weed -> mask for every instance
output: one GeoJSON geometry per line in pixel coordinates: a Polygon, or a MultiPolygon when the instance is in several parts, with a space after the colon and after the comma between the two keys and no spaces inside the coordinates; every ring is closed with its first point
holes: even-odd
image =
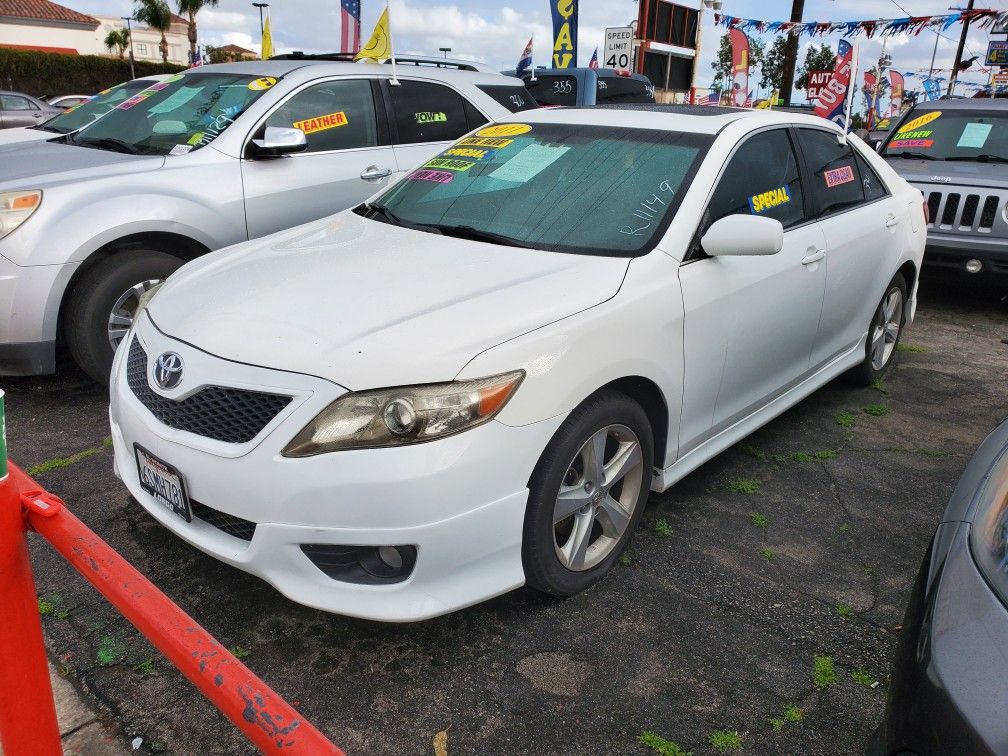
{"type": "Polygon", "coordinates": [[[632,561],[632,555],[630,550],[625,550],[620,556],[618,560],[619,564],[626,567],[631,565],[632,561]]]}
{"type": "Polygon", "coordinates": [[[870,576],[874,574],[874,569],[873,567],[869,565],[865,565],[864,567],[864,571],[867,576],[870,576]]]}
{"type": "Polygon", "coordinates": [[[768,457],[766,453],[763,450],[751,445],[742,446],[742,450],[747,454],[761,461],[767,461],[768,457]]]}
{"type": "Polygon", "coordinates": [[[836,611],[839,616],[844,618],[848,618],[852,616],[853,611],[851,606],[841,603],[836,606],[836,611]]]}
{"type": "Polygon", "coordinates": [[[777,463],[782,465],[787,462],[787,457],[783,454],[779,453],[773,455],[773,460],[777,463]]]}
{"type": "Polygon", "coordinates": [[[134,665],[132,669],[148,676],[152,676],[157,674],[154,665],[153,658],[149,658],[135,665],[134,665]]]}
{"type": "Polygon", "coordinates": [[[848,523],[843,523],[838,527],[839,531],[843,533],[847,533],[850,532],[850,527],[848,523]]]}
{"type": "Polygon", "coordinates": [[[708,742],[717,752],[722,753],[739,750],[742,745],[742,739],[738,731],[716,730],[708,738],[708,742]]]}
{"type": "Polygon", "coordinates": [[[874,405],[869,405],[863,408],[863,410],[866,414],[877,417],[882,417],[888,415],[890,411],[889,407],[884,404],[872,404],[874,405]]]}
{"type": "Polygon", "coordinates": [[[646,731],[638,736],[638,741],[663,756],[693,756],[692,752],[685,751],[678,743],[668,740],[657,734],[651,731],[646,731]]]}
{"type": "Polygon", "coordinates": [[[50,602],[44,599],[40,598],[37,600],[38,606],[38,610],[41,615],[49,615],[54,613],[55,609],[54,605],[50,602]]]}
{"type": "Polygon", "coordinates": [[[759,552],[760,556],[769,562],[774,561],[776,555],[774,551],[767,547],[762,547],[759,552]]]}
{"type": "Polygon", "coordinates": [[[813,456],[804,452],[797,452],[790,455],[791,459],[796,462],[804,463],[813,462],[813,456]]]}
{"type": "Polygon", "coordinates": [[[848,410],[843,410],[836,413],[835,418],[836,423],[842,427],[848,429],[853,428],[856,424],[856,415],[848,410]]]}
{"type": "Polygon", "coordinates": [[[672,527],[666,518],[658,518],[653,526],[656,533],[662,536],[667,537],[672,535],[673,531],[672,527]]]}
{"type": "Polygon", "coordinates": [[[250,650],[240,645],[235,645],[231,647],[230,646],[229,650],[235,658],[240,659],[244,659],[250,655],[250,650]]]}
{"type": "Polygon", "coordinates": [[[125,651],[122,645],[116,642],[111,638],[107,636],[102,636],[99,647],[96,653],[96,663],[100,666],[111,666],[118,663],[124,655],[125,651]]]}
{"type": "Polygon", "coordinates": [[[794,705],[788,705],[784,711],[784,716],[787,721],[792,722],[799,722],[804,718],[805,714],[804,710],[794,705]]]}
{"type": "Polygon", "coordinates": [[[782,730],[785,724],[785,720],[782,718],[770,718],[769,721],[774,731],[778,731],[782,730]]]}
{"type": "Polygon", "coordinates": [[[914,450],[916,454],[929,457],[934,457],[936,458],[949,456],[949,453],[935,450],[931,450],[923,447],[919,447],[914,450]]]}
{"type": "Polygon", "coordinates": [[[832,657],[828,656],[814,656],[813,682],[816,688],[820,689],[824,689],[838,682],[838,678],[832,657]]]}
{"type": "Polygon", "coordinates": [[[897,351],[907,353],[927,353],[931,350],[926,347],[918,345],[900,343],[897,346],[897,351]]]}
{"type": "Polygon", "coordinates": [[[759,492],[761,484],[759,480],[751,479],[735,479],[730,481],[728,486],[730,490],[737,493],[750,494],[755,494],[759,492]]]}
{"type": "Polygon", "coordinates": [[[61,609],[54,612],[54,616],[58,619],[65,620],[69,618],[70,614],[69,610],[61,609]]]}
{"type": "Polygon", "coordinates": [[[876,681],[875,676],[863,668],[859,668],[852,673],[852,677],[857,683],[870,688],[876,681]]]}
{"type": "Polygon", "coordinates": [[[820,461],[824,461],[836,458],[839,454],[839,450],[828,449],[824,449],[819,451],[814,454],[815,458],[820,461]]]}
{"type": "Polygon", "coordinates": [[[888,389],[884,382],[881,378],[875,378],[870,382],[869,387],[884,394],[888,394],[888,389]]]}
{"type": "Polygon", "coordinates": [[[768,517],[761,513],[755,512],[751,512],[749,516],[752,524],[757,527],[764,529],[768,527],[769,521],[768,517]]]}
{"type": "Polygon", "coordinates": [[[58,458],[47,460],[28,469],[27,472],[29,476],[36,476],[58,468],[67,467],[96,454],[102,450],[99,448],[89,448],[64,458],[58,458]]]}

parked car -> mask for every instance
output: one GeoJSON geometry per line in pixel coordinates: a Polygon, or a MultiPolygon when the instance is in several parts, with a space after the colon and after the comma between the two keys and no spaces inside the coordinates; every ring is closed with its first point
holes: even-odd
{"type": "Polygon", "coordinates": [[[54,107],[47,103],[23,93],[0,90],[0,129],[5,129],[37,125],[62,112],[61,108],[54,107]]]}
{"type": "Polygon", "coordinates": [[[95,380],[107,382],[114,349],[128,329],[139,295],[185,262],[212,250],[312,220],[355,204],[473,128],[517,109],[509,95],[520,94],[531,101],[520,82],[500,75],[430,67],[402,68],[397,87],[390,84],[390,66],[278,60],[206,66],[170,77],[120,102],[111,112],[61,139],[0,147],[0,363],[0,375],[53,372],[56,342],[65,343],[73,359],[95,380]]]}
{"type": "Polygon", "coordinates": [[[1008,107],[1006,100],[983,99],[952,99],[923,103],[910,110],[893,129],[881,148],[881,153],[900,175],[922,191],[928,202],[928,239],[924,265],[949,272],[1008,274],[1008,107]]]}
{"type": "Polygon", "coordinates": [[[988,435],[968,464],[939,523],[913,587],[894,660],[885,717],[869,751],[880,756],[895,754],[1002,754],[1008,751],[1008,719],[1005,715],[1005,683],[1008,675],[1008,460],[1008,420],[988,435]]]}
{"type": "Polygon", "coordinates": [[[572,595],[605,575],[628,543],[651,489],[659,492],[845,370],[870,383],[890,370],[904,324],[913,318],[925,234],[922,197],[866,146],[822,119],[765,111],[690,107],[659,112],[628,109],[538,109],[477,130],[355,209],[192,261],[147,295],[114,363],[110,413],[116,472],[139,503],[170,530],[222,561],[260,576],[296,601],[330,611],[381,620],[417,620],[455,610],[525,584],[554,595],[572,595]]]}
{"type": "MultiPolygon", "coordinates": [[[[553,69],[540,68],[535,70],[535,77],[530,71],[523,72],[520,77],[537,103],[542,106],[591,106],[601,104],[655,103],[654,87],[646,76],[621,69],[601,69],[583,68],[553,69]]],[[[507,75],[516,75],[512,70],[507,75]]]]}
{"type": "Polygon", "coordinates": [[[103,115],[128,98],[170,76],[169,74],[158,74],[132,80],[106,89],[90,98],[84,103],[71,107],[38,125],[0,130],[0,146],[11,143],[50,139],[76,131],[103,115]]]}
{"type": "Polygon", "coordinates": [[[45,100],[50,105],[65,110],[84,103],[91,98],[87,95],[64,95],[62,96],[50,97],[45,100]]]}

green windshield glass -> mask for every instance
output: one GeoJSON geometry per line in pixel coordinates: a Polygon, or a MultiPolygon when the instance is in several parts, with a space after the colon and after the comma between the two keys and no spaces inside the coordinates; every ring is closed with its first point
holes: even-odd
{"type": "Polygon", "coordinates": [[[71,137],[74,144],[137,154],[181,155],[209,144],[244,112],[251,104],[276,83],[276,78],[236,74],[191,72],[169,78],[123,100],[103,117],[87,126],[71,137]]]}
{"type": "Polygon", "coordinates": [[[927,159],[942,160],[968,160],[1008,162],[1008,111],[960,110],[936,110],[925,111],[915,110],[903,124],[890,136],[883,153],[887,156],[900,156],[906,153],[927,159]]]}
{"type": "Polygon", "coordinates": [[[407,176],[375,202],[376,218],[434,232],[555,251],[632,257],[651,250],[677,210],[691,177],[713,139],[708,136],[677,132],[561,124],[499,124],[481,129],[460,141],[407,176]]]}
{"type": "Polygon", "coordinates": [[[130,81],[104,90],[86,101],[70,108],[41,125],[39,129],[65,134],[80,129],[106,113],[123,101],[155,83],[148,79],[130,81]]]}

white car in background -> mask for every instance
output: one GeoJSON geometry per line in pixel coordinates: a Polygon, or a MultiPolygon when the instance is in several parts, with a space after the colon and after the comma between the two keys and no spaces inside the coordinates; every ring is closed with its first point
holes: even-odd
{"type": "Polygon", "coordinates": [[[110,413],[116,472],[136,499],[159,522],[206,553],[267,580],[294,601],[343,614],[388,621],[419,620],[463,607],[526,584],[553,595],[571,595],[603,577],[628,543],[650,490],[663,491],[695,468],[846,370],[868,383],[890,369],[904,324],[912,319],[925,235],[922,197],[861,142],[821,119],[787,113],[710,108],[630,109],[538,110],[473,132],[363,206],[192,262],[147,295],[114,363],[110,413]]]}

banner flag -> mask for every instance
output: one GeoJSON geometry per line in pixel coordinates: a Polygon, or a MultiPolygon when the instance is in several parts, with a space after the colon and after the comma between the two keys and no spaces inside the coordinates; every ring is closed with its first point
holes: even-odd
{"type": "Polygon", "coordinates": [[[524,71],[531,70],[533,63],[533,39],[530,38],[521,55],[516,68],[516,74],[521,75],[524,71]]]}
{"type": "Polygon", "coordinates": [[[577,66],[578,9],[578,0],[550,0],[553,26],[553,45],[552,68],[569,68],[577,66]]]}
{"type": "Polygon", "coordinates": [[[261,60],[267,60],[273,56],[273,48],[271,34],[270,18],[268,14],[265,19],[262,32],[261,47],[261,60]]]}
{"type": "Polygon", "coordinates": [[[598,48],[596,47],[590,60],[588,68],[593,69],[599,69],[598,52],[598,48]]]}
{"type": "Polygon", "coordinates": [[[730,104],[739,107],[744,107],[749,86],[749,75],[750,53],[748,36],[743,32],[737,29],[730,29],[729,34],[731,45],[732,58],[730,94],[731,98],[730,104]]]}
{"type": "Polygon", "coordinates": [[[392,45],[389,30],[389,19],[388,6],[382,13],[367,44],[355,56],[354,60],[370,59],[380,63],[392,57],[392,45]]]}
{"type": "Polygon", "coordinates": [[[847,40],[843,39],[839,41],[837,58],[832,77],[828,84],[820,90],[820,94],[815,106],[815,114],[842,126],[844,125],[844,108],[851,82],[851,66],[853,47],[847,40]]]}
{"type": "Polygon", "coordinates": [[[901,109],[904,95],[905,85],[904,77],[900,72],[890,70],[889,74],[890,84],[890,105],[889,116],[894,116],[899,114],[901,109]]]}

